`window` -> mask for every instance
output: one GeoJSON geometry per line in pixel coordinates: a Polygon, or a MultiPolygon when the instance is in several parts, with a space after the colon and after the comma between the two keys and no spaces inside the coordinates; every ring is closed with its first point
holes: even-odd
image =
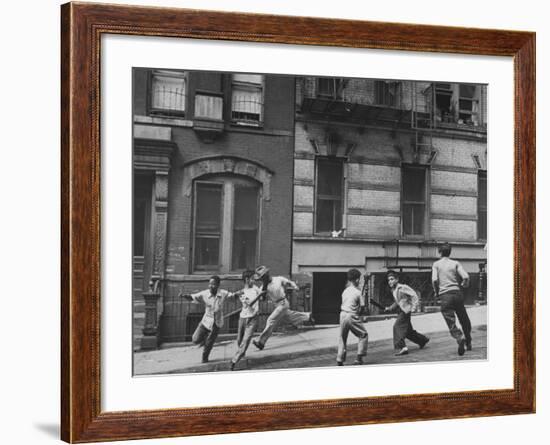
{"type": "Polygon", "coordinates": [[[233,74],[232,81],[232,119],[235,123],[243,125],[260,125],[263,121],[263,92],[264,76],[260,75],[244,74],[233,74]]]}
{"type": "Polygon", "coordinates": [[[207,180],[195,181],[194,261],[194,271],[216,271],[226,273],[255,267],[257,260],[257,253],[259,222],[259,204],[260,186],[254,181],[234,176],[220,175],[207,180]]]}
{"type": "Polygon", "coordinates": [[[375,81],[375,105],[383,105],[391,107],[397,107],[400,105],[401,83],[392,81],[375,81]]]}
{"type": "Polygon", "coordinates": [[[317,96],[321,98],[337,99],[338,100],[342,99],[342,94],[344,85],[344,81],[340,78],[317,78],[317,96]]]}
{"type": "Polygon", "coordinates": [[[186,103],[186,76],[184,72],[161,71],[153,71],[151,81],[151,112],[156,114],[179,115],[184,115],[186,103]]]}
{"type": "Polygon", "coordinates": [[[247,269],[253,269],[255,264],[258,223],[258,192],[257,188],[240,185],[235,185],[233,223],[232,270],[247,269]]]}
{"type": "Polygon", "coordinates": [[[478,171],[478,198],[477,202],[478,218],[478,239],[487,239],[487,171],[478,171]]]}
{"type": "Polygon", "coordinates": [[[426,206],[426,174],[427,170],[425,167],[413,166],[402,166],[402,227],[403,235],[421,236],[425,234],[426,206]]]}
{"type": "Polygon", "coordinates": [[[452,102],[453,92],[452,85],[448,83],[436,83],[435,86],[436,115],[437,120],[441,122],[454,122],[454,112],[452,108],[452,102]]]}
{"type": "Polygon", "coordinates": [[[458,115],[459,123],[462,123],[472,125],[479,125],[479,100],[477,100],[477,85],[459,84],[459,101],[458,99],[459,106],[458,115]]]}
{"type": "Polygon", "coordinates": [[[454,123],[478,126],[480,123],[480,89],[478,85],[465,84],[435,83],[436,120],[440,122],[449,123],[454,123]]]}
{"type": "Polygon", "coordinates": [[[197,92],[195,95],[195,118],[211,119],[216,120],[222,120],[223,116],[223,97],[217,94],[197,92]]]}
{"type": "Polygon", "coordinates": [[[317,164],[316,210],[315,221],[315,231],[319,233],[337,231],[342,228],[343,188],[343,162],[339,159],[319,158],[317,164]]]}
{"type": "Polygon", "coordinates": [[[222,184],[198,182],[196,185],[195,204],[195,269],[208,269],[217,270],[220,263],[220,247],[222,220],[222,184]]]}

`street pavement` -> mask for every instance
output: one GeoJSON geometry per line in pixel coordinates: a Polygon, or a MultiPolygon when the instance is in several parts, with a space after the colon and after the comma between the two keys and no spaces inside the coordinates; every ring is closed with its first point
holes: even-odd
{"type": "MultiPolygon", "coordinates": [[[[381,364],[460,360],[483,360],[487,358],[486,339],[487,309],[485,305],[467,308],[472,324],[473,349],[460,358],[457,353],[457,344],[448,332],[447,327],[440,313],[419,314],[412,317],[413,328],[431,338],[428,344],[422,351],[414,343],[408,342],[409,354],[401,357],[394,357],[392,335],[393,319],[382,320],[365,323],[369,336],[369,347],[365,365],[381,364]]],[[[253,369],[270,369],[330,366],[335,365],[339,328],[337,324],[274,334],[267,343],[264,350],[260,351],[251,343],[246,355],[237,366],[236,370],[253,369]]],[[[134,375],[141,375],[229,371],[229,363],[236,350],[236,343],[234,339],[218,341],[210,354],[210,362],[201,364],[202,348],[192,344],[159,350],[134,353],[134,375]]],[[[351,332],[348,339],[347,365],[354,362],[357,340],[351,332]]]]}

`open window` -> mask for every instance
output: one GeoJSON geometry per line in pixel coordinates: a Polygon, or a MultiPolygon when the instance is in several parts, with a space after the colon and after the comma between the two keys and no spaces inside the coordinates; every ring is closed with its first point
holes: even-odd
{"type": "Polygon", "coordinates": [[[481,86],[472,84],[434,83],[435,93],[435,117],[437,122],[476,126],[481,125],[481,109],[480,105],[481,101],[481,86]]]}

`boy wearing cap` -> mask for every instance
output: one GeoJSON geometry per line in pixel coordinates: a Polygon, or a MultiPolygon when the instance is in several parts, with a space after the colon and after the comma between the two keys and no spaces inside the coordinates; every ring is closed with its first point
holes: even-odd
{"type": "Polygon", "coordinates": [[[215,275],[209,278],[208,289],[192,294],[180,294],[184,299],[198,303],[203,303],[205,306],[205,311],[202,319],[192,336],[192,342],[198,345],[203,344],[202,363],[207,363],[214,343],[218,335],[219,329],[223,327],[224,322],[223,309],[224,300],[235,295],[223,289],[219,289],[220,281],[219,276],[215,275]]]}
{"type": "Polygon", "coordinates": [[[296,291],[299,287],[292,281],[284,277],[280,276],[271,277],[268,267],[263,266],[259,266],[255,271],[254,279],[258,280],[262,282],[262,289],[274,304],[275,308],[268,318],[265,327],[263,331],[257,340],[253,340],[253,344],[260,350],[263,350],[267,341],[272,334],[274,329],[281,323],[284,322],[297,326],[306,322],[314,323],[312,314],[308,312],[301,312],[290,310],[289,306],[289,302],[286,296],[286,287],[288,286],[296,291]]]}
{"type": "Polygon", "coordinates": [[[411,318],[411,314],[416,308],[418,304],[418,295],[410,286],[399,283],[399,275],[396,271],[390,270],[387,274],[387,280],[395,301],[391,306],[386,307],[385,311],[389,312],[397,310],[398,314],[393,327],[393,335],[394,347],[396,351],[395,355],[399,356],[408,354],[408,349],[406,345],[405,338],[419,345],[421,350],[429,342],[429,338],[415,331],[412,325],[411,318]]]}
{"type": "Polygon", "coordinates": [[[238,327],[237,343],[238,349],[231,361],[230,369],[233,371],[237,363],[244,357],[258,324],[259,300],[265,296],[265,292],[262,292],[260,288],[254,285],[253,281],[254,272],[250,270],[243,271],[242,278],[244,283],[244,287],[240,296],[242,307],[239,320],[238,327]]]}
{"type": "Polygon", "coordinates": [[[432,271],[432,282],[435,294],[439,297],[441,304],[441,312],[451,334],[458,344],[458,355],[462,356],[466,349],[471,351],[471,323],[465,308],[462,288],[467,288],[469,285],[469,275],[458,261],[450,259],[451,247],[449,243],[445,243],[437,248],[441,258],[433,264],[432,271]],[[463,331],[456,326],[456,322],[455,313],[458,318],[463,331]]]}
{"type": "Polygon", "coordinates": [[[368,342],[368,334],[360,318],[361,309],[365,306],[365,300],[363,295],[359,288],[359,282],[362,274],[356,269],[350,269],[347,273],[347,286],[342,295],[342,302],[340,316],[340,327],[337,360],[337,366],[343,366],[346,359],[347,345],[347,338],[350,331],[358,338],[358,342],[357,357],[354,363],[356,365],[362,365],[364,356],[366,355],[368,342]]]}

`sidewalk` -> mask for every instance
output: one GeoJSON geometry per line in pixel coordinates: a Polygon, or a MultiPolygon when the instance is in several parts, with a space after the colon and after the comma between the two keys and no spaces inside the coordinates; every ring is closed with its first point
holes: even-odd
{"type": "MultiPolygon", "coordinates": [[[[184,346],[153,351],[139,352],[134,353],[134,375],[168,374],[173,373],[189,373],[219,371],[228,369],[228,364],[236,350],[236,343],[234,338],[217,342],[210,355],[210,362],[205,364],[201,364],[202,348],[194,345],[184,346]]],[[[239,364],[238,368],[246,367],[250,368],[275,362],[297,359],[330,353],[336,350],[339,330],[339,325],[334,325],[299,330],[287,333],[274,334],[268,341],[264,350],[259,352],[251,343],[246,355],[239,364]]],[[[413,327],[424,334],[447,332],[447,327],[440,313],[418,314],[413,317],[413,327]]],[[[369,345],[384,340],[391,340],[393,333],[392,329],[394,320],[388,319],[366,323],[366,327],[369,334],[369,345]]],[[[487,306],[482,306],[467,308],[473,327],[487,325],[487,306]]],[[[348,352],[354,351],[357,343],[356,338],[350,333],[348,352]]],[[[454,347],[456,343],[449,337],[454,347]]]]}

